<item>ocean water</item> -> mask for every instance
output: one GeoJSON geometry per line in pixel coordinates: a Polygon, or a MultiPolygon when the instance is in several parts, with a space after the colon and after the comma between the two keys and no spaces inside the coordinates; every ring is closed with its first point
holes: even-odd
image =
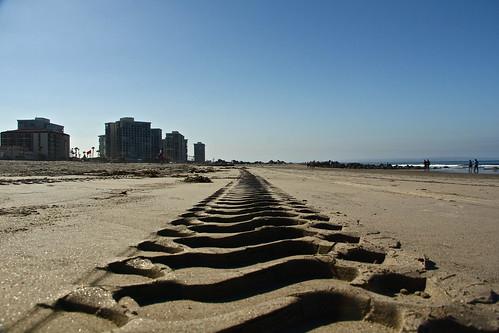
{"type": "MultiPolygon", "coordinates": [[[[436,160],[434,161],[430,160],[431,164],[430,167],[431,171],[441,172],[460,173],[468,173],[468,160],[449,161],[441,160],[436,160]]],[[[479,173],[488,174],[494,174],[499,175],[499,160],[479,160],[479,173]]],[[[400,162],[392,163],[393,165],[404,166],[408,165],[411,166],[424,168],[423,161],[417,162],[411,161],[413,162],[400,162]]]]}

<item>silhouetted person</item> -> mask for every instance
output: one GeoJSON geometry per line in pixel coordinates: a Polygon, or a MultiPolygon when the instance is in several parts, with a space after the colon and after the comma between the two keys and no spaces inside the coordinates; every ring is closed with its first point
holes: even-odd
{"type": "Polygon", "coordinates": [[[425,158],[424,163],[424,171],[427,171],[428,166],[428,162],[425,158]]]}
{"type": "Polygon", "coordinates": [[[469,160],[468,168],[468,172],[471,173],[472,173],[473,165],[473,164],[472,160],[469,160]]]}
{"type": "Polygon", "coordinates": [[[474,173],[477,173],[478,175],[479,171],[479,163],[477,159],[475,159],[474,162],[474,173]]]}

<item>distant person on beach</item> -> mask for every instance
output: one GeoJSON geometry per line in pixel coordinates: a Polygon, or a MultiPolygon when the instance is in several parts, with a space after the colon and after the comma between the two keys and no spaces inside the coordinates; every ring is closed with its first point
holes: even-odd
{"type": "Polygon", "coordinates": [[[469,160],[468,168],[468,172],[471,173],[472,173],[473,165],[473,164],[472,160],[469,160]]]}
{"type": "Polygon", "coordinates": [[[478,174],[479,172],[479,163],[477,159],[475,159],[474,162],[474,173],[478,174]]]}
{"type": "Polygon", "coordinates": [[[428,166],[427,160],[425,159],[423,163],[424,165],[424,171],[426,171],[428,166]]]}

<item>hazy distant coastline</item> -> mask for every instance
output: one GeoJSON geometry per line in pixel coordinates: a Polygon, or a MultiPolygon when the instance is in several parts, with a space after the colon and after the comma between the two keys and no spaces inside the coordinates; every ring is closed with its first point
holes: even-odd
{"type": "MultiPolygon", "coordinates": [[[[306,162],[307,166],[312,167],[343,168],[348,169],[407,169],[424,170],[424,164],[421,162],[412,161],[380,162],[349,162],[327,161],[316,161],[306,162]]],[[[455,173],[468,173],[468,161],[464,160],[437,160],[431,161],[431,165],[430,167],[431,171],[455,173]]],[[[484,160],[480,162],[480,168],[479,166],[480,173],[489,174],[494,174],[499,175],[499,160],[484,160]]]]}

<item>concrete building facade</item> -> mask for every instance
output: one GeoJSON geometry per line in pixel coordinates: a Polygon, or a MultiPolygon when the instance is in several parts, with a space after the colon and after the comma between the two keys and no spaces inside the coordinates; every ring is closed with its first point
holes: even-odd
{"type": "Polygon", "coordinates": [[[155,129],[151,129],[151,154],[152,160],[160,160],[163,152],[162,131],[162,130],[158,128],[153,128],[155,129]]]}
{"type": "Polygon", "coordinates": [[[106,158],[106,136],[104,135],[100,135],[99,138],[99,157],[104,158],[106,158]]]}
{"type": "Polygon", "coordinates": [[[144,122],[136,121],[131,117],[120,118],[119,121],[107,123],[105,125],[105,150],[106,158],[119,161],[147,161],[152,160],[152,149],[151,126],[151,122],[144,122]]]}
{"type": "Polygon", "coordinates": [[[36,117],[35,119],[25,120],[18,120],[18,129],[0,133],[0,158],[9,159],[42,160],[65,160],[69,159],[70,145],[70,136],[64,133],[64,127],[60,125],[50,123],[50,119],[36,117]]]}
{"type": "Polygon", "coordinates": [[[194,144],[194,161],[197,163],[204,163],[205,161],[205,144],[202,143],[202,142],[198,142],[194,144]]]}
{"type": "Polygon", "coordinates": [[[165,158],[167,162],[182,163],[187,162],[187,151],[188,153],[187,144],[188,140],[184,138],[184,136],[177,131],[173,131],[173,132],[165,134],[164,144],[164,148],[165,158]]]}

